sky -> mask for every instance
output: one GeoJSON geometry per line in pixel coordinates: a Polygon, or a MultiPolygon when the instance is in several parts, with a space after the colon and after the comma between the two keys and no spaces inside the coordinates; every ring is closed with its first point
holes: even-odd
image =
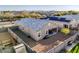
{"type": "Polygon", "coordinates": [[[4,11],[8,10],[13,11],[18,11],[27,10],[31,11],[34,10],[32,11],[40,10],[49,11],[54,10],[58,11],[69,10],[77,10],[78,12],[79,8],[79,5],[0,5],[0,11],[4,11]]]}

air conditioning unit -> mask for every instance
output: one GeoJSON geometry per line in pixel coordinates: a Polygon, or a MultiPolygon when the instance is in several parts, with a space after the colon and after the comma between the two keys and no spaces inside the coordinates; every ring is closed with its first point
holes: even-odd
{"type": "Polygon", "coordinates": [[[19,45],[13,46],[13,47],[16,53],[27,53],[26,49],[24,44],[17,44],[19,45]]]}

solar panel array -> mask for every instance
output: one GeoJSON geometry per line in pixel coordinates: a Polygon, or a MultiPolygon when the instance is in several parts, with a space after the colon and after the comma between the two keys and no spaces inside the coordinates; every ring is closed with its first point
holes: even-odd
{"type": "Polygon", "coordinates": [[[40,19],[47,19],[57,21],[66,22],[70,22],[72,19],[79,20],[79,14],[77,15],[70,15],[58,16],[54,16],[42,18],[40,19]]]}
{"type": "MultiPolygon", "coordinates": [[[[67,22],[70,22],[72,20],[67,19],[64,17],[59,17],[61,18],[57,18],[59,19],[55,21],[67,22]]],[[[51,19],[50,18],[50,20],[51,20],[51,19]]]]}
{"type": "Polygon", "coordinates": [[[70,22],[71,20],[70,19],[68,20],[64,17],[53,16],[49,17],[45,18],[47,17],[43,18],[40,19],[46,19],[44,18],[48,19],[47,18],[50,20],[57,21],[66,22],[70,22]]]}

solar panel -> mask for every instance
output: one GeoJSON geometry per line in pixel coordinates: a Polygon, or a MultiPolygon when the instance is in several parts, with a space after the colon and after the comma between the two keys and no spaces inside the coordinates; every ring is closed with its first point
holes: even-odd
{"type": "MultiPolygon", "coordinates": [[[[72,21],[70,19],[66,19],[66,17],[56,16],[52,16],[50,17],[46,17],[50,20],[55,21],[67,22],[68,22],[72,21]]],[[[42,17],[42,19],[43,19],[43,18],[42,17]]]]}

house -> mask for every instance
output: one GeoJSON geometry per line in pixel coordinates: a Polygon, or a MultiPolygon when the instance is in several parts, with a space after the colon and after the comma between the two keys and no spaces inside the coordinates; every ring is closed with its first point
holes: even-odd
{"type": "Polygon", "coordinates": [[[43,19],[42,20],[38,19],[26,18],[24,19],[22,19],[15,22],[16,25],[18,25],[18,27],[14,27],[8,28],[8,32],[19,42],[24,44],[27,48],[28,51],[31,52],[43,53],[43,52],[47,53],[45,52],[51,53],[49,52],[54,53],[59,52],[63,49],[70,44],[72,44],[76,39],[77,34],[78,36],[78,32],[71,29],[70,28],[70,33],[66,35],[64,34],[60,31],[61,29],[59,31],[59,26],[62,27],[55,22],[63,22],[64,25],[65,22],[69,22],[71,21],[66,21],[66,19],[64,23],[62,19],[62,21],[58,21],[57,19],[57,21],[55,20],[51,21],[53,20],[43,19]],[[46,36],[50,36],[51,37],[49,37],[46,36]],[[46,38],[44,37],[48,37],[47,38],[46,38]]]}
{"type": "Polygon", "coordinates": [[[20,20],[15,22],[16,25],[18,25],[20,30],[21,30],[29,36],[30,36],[35,40],[37,41],[42,39],[46,36],[50,34],[54,35],[58,30],[58,25],[57,25],[51,21],[46,19],[41,20],[39,19],[25,18],[26,19],[22,19],[20,20]]]}

